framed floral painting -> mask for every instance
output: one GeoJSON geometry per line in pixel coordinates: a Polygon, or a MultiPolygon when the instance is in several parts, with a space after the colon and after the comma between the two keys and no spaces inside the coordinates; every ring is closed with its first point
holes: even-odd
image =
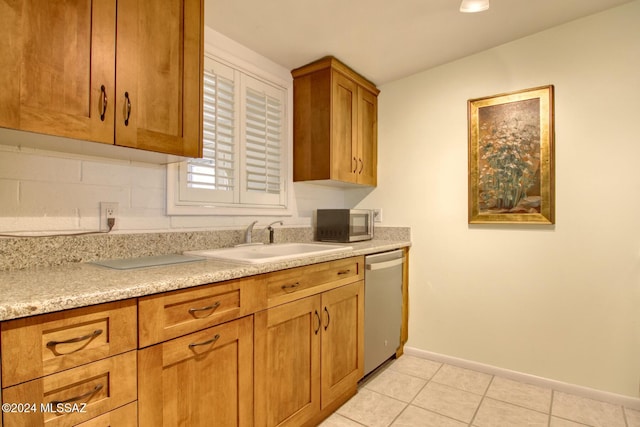
{"type": "Polygon", "coordinates": [[[554,142],[554,87],[551,85],[477,99],[468,100],[469,162],[469,223],[512,223],[555,224],[554,142]]]}

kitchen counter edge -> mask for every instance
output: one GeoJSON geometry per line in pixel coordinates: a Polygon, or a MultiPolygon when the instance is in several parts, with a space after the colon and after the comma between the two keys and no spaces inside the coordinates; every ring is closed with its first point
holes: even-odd
{"type": "Polygon", "coordinates": [[[79,263],[56,267],[0,272],[0,322],[14,319],[121,300],[219,282],[302,266],[351,257],[378,253],[412,246],[410,241],[374,240],[347,244],[354,250],[327,255],[299,258],[291,260],[252,265],[223,262],[210,259],[189,263],[143,268],[132,270],[116,270],[87,263],[79,263]]]}

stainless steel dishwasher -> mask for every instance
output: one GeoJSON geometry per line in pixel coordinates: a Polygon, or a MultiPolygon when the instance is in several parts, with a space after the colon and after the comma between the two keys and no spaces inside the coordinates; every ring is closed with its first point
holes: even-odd
{"type": "Polygon", "coordinates": [[[402,288],[404,253],[403,249],[390,252],[372,255],[365,257],[365,305],[364,348],[364,370],[365,376],[395,354],[400,342],[402,315],[402,288]]]}

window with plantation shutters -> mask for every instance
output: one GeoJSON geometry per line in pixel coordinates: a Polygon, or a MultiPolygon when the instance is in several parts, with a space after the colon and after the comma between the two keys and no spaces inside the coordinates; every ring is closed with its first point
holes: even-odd
{"type": "Polygon", "coordinates": [[[243,147],[245,168],[244,169],[244,194],[240,196],[248,203],[269,204],[278,204],[282,186],[281,162],[282,157],[283,103],[282,94],[272,87],[247,76],[243,86],[244,92],[244,103],[243,107],[244,127],[243,147]]]}
{"type": "Polygon", "coordinates": [[[203,159],[190,159],[181,169],[184,169],[180,185],[181,199],[194,202],[214,202],[234,203],[234,187],[236,183],[236,164],[235,160],[237,135],[236,126],[237,122],[235,89],[236,85],[236,77],[233,69],[215,61],[205,58],[204,82],[203,87],[203,159]]]}
{"type": "Polygon", "coordinates": [[[224,207],[250,206],[280,208],[286,207],[286,178],[285,89],[258,79],[232,67],[205,56],[203,99],[203,158],[189,160],[180,164],[178,180],[178,204],[224,207]]]}

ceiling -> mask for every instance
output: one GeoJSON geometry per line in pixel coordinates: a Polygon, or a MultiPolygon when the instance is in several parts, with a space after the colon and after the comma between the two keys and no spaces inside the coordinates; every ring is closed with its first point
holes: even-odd
{"type": "Polygon", "coordinates": [[[463,14],[458,11],[460,0],[205,0],[205,23],[216,31],[255,51],[288,69],[299,67],[326,55],[333,55],[376,84],[380,85],[499,45],[584,16],[626,3],[631,0],[492,0],[489,11],[473,14],[463,14]]]}

